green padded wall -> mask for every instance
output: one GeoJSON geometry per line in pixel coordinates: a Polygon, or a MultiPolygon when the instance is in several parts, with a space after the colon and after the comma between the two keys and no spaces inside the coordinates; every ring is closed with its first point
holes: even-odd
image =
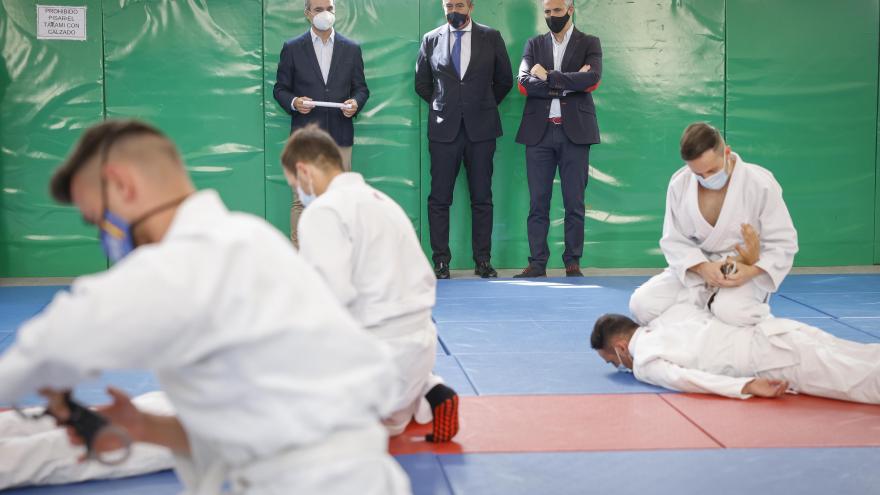
{"type": "Polygon", "coordinates": [[[35,276],[57,276],[93,272],[106,267],[106,260],[98,249],[96,228],[84,226],[77,209],[55,205],[48,195],[48,178],[83,129],[102,119],[104,113],[102,63],[101,0],[61,0],[50,2],[54,5],[87,6],[87,41],[40,40],[36,39],[36,9],[34,3],[17,0],[1,0],[0,8],[0,147],[0,276],[12,277],[35,276]]]}
{"type": "Polygon", "coordinates": [[[218,189],[230,209],[241,210],[264,216],[265,212],[263,169],[264,165],[262,47],[262,0],[225,0],[206,2],[183,2],[164,0],[147,2],[105,1],[104,35],[106,75],[106,112],[108,118],[137,117],[158,125],[178,144],[197,187],[218,189]]]}
{"type": "MultiPolygon", "coordinates": [[[[815,0],[739,1],[607,2],[576,0],[575,22],[581,30],[600,36],[605,54],[603,83],[595,95],[603,143],[592,148],[584,266],[613,267],[663,266],[658,246],[665,189],[670,174],[682,165],[676,149],[680,131],[692,120],[707,120],[724,129],[732,146],[747,160],[766,166],[778,176],[801,236],[797,265],[880,264],[880,154],[878,72],[879,0],[834,4],[815,0]]],[[[35,4],[19,0],[0,0],[0,213],[0,276],[68,276],[105,268],[94,227],[84,226],[74,208],[54,206],[47,194],[47,179],[83,129],[105,117],[141,117],[163,127],[179,144],[198,186],[217,188],[231,207],[264,216],[281,230],[288,232],[290,192],[281,175],[279,154],[289,131],[289,117],[271,97],[282,42],[306,31],[302,0],[222,0],[183,2],[168,0],[55,0],[52,4],[88,6],[89,39],[84,42],[35,40],[35,4]]],[[[445,21],[439,0],[340,0],[337,30],[362,43],[371,98],[356,122],[354,168],[403,205],[428,250],[426,203],[430,182],[425,120],[428,108],[413,91],[413,71],[421,35],[445,21]]],[[[528,255],[525,224],[528,207],[524,147],[514,142],[524,99],[514,88],[501,107],[504,130],[495,159],[493,260],[498,267],[523,268],[528,255]]],[[[477,2],[474,19],[502,31],[515,72],[526,40],[546,29],[534,0],[485,0],[477,2]]],[[[452,209],[451,244],[455,268],[471,268],[468,192],[462,176],[452,209]]],[[[560,267],[563,211],[558,186],[552,203],[551,266],[560,267]]]]}
{"type": "Polygon", "coordinates": [[[871,264],[874,260],[874,204],[876,174],[877,124],[876,112],[877,104],[878,24],[877,0],[829,3],[818,0],[738,0],[727,5],[728,38],[727,133],[729,144],[741,153],[744,160],[762,165],[774,173],[784,190],[784,196],[799,233],[800,251],[796,259],[799,265],[820,265],[871,264]]]}
{"type": "MultiPolygon", "coordinates": [[[[365,76],[371,93],[368,103],[355,120],[355,144],[353,150],[353,169],[363,174],[373,186],[386,192],[405,208],[417,229],[420,221],[419,140],[417,95],[412,91],[413,72],[420,34],[417,25],[418,9],[412,0],[383,0],[378,4],[370,0],[349,0],[337,4],[336,30],[361,44],[365,66],[365,76]]],[[[264,64],[265,86],[267,218],[281,230],[288,233],[291,192],[283,178],[279,157],[290,128],[290,117],[275,101],[272,94],[280,52],[285,41],[305,33],[309,27],[301,0],[265,0],[264,25],[265,60],[264,64]]]]}
{"type": "MultiPolygon", "coordinates": [[[[877,97],[878,101],[877,112],[877,146],[875,155],[876,159],[875,188],[876,186],[875,199],[875,219],[874,238],[875,242],[874,249],[874,264],[880,264],[880,61],[878,61],[878,92],[877,97]]],[[[878,26],[880,26],[880,8],[876,8],[876,12],[878,19],[878,26]]],[[[877,59],[880,60],[880,55],[877,59]]]]}

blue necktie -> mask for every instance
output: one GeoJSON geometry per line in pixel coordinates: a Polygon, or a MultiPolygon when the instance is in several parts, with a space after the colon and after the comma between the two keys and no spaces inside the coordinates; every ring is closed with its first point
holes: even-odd
{"type": "Polygon", "coordinates": [[[452,50],[452,61],[457,73],[461,78],[461,39],[465,31],[454,31],[456,38],[453,45],[452,50]]]}

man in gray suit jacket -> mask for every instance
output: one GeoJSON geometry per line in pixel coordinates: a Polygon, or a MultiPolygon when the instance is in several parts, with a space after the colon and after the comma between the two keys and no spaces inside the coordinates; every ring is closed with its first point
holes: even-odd
{"type": "MultiPolygon", "coordinates": [[[[344,166],[350,171],[353,141],[353,119],[364,107],[369,96],[364,74],[364,65],[360,45],[338,33],[332,28],[335,21],[335,0],[305,0],[305,15],[311,24],[310,31],[286,42],[281,52],[273,94],[275,99],[285,111],[291,115],[291,132],[312,123],[317,124],[334,138],[342,153],[344,166]],[[311,101],[321,101],[345,104],[344,108],[315,107],[311,101]]],[[[297,229],[298,220],[306,202],[314,198],[314,192],[305,184],[302,191],[302,198],[296,193],[291,210],[291,239],[298,246],[297,229]]]]}
{"type": "Polygon", "coordinates": [[[574,26],[570,16],[574,13],[573,0],[543,0],[543,12],[550,32],[531,38],[526,44],[520,68],[520,90],[527,98],[516,142],[526,145],[527,178],[530,192],[530,210],[527,223],[530,252],[529,265],[518,277],[546,277],[546,266],[549,256],[548,242],[550,202],[557,166],[559,170],[565,215],[565,249],[562,256],[567,276],[582,276],[579,263],[583,252],[585,207],[584,197],[588,176],[590,146],[599,143],[599,131],[592,94],[600,82],[602,70],[602,53],[599,38],[581,33],[574,26]]]}
{"type": "Polygon", "coordinates": [[[498,106],[513,86],[512,70],[504,41],[498,31],[472,21],[473,0],[443,0],[448,23],[424,35],[421,45],[415,73],[415,91],[430,105],[428,134],[431,159],[431,190],[428,200],[428,216],[435,274],[439,278],[449,278],[449,208],[452,202],[454,184],[463,160],[467,173],[470,191],[472,218],[472,244],[475,273],[483,278],[498,277],[490,262],[493,215],[491,181],[496,140],[502,133],[498,106]]]}

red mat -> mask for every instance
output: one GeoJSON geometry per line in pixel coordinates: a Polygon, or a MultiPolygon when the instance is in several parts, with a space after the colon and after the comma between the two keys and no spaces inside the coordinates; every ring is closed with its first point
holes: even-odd
{"type": "Polygon", "coordinates": [[[430,452],[445,454],[488,452],[548,452],[720,448],[717,444],[656,394],[621,394],[617,395],[552,396],[496,396],[462,397],[460,404],[460,432],[452,442],[444,444],[430,444],[424,441],[424,435],[429,432],[429,427],[411,424],[407,431],[391,440],[390,451],[396,455],[430,452]]]}
{"type": "Polygon", "coordinates": [[[880,447],[880,406],[852,403],[801,395],[788,395],[778,399],[751,399],[743,401],[704,395],[680,394],[666,394],[662,397],[726,448],[820,447],[880,447]]]}
{"type": "Polygon", "coordinates": [[[880,406],[859,404],[805,396],[788,396],[778,399],[751,399],[744,401],[699,394],[629,394],[623,395],[547,396],[486,396],[461,398],[460,413],[461,430],[452,443],[430,444],[423,440],[430,427],[413,424],[401,435],[390,440],[390,452],[396,455],[430,452],[441,454],[506,452],[545,452],[733,448],[864,447],[880,447],[880,406]]]}

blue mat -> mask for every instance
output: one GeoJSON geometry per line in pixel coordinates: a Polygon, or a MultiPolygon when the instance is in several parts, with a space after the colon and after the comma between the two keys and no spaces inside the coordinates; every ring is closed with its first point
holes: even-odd
{"type": "Polygon", "coordinates": [[[552,321],[527,321],[509,322],[443,322],[440,326],[440,332],[447,347],[452,354],[511,352],[523,351],[536,352],[569,352],[575,350],[585,350],[589,345],[589,335],[592,329],[592,322],[552,321]]]}
{"type": "Polygon", "coordinates": [[[59,286],[48,286],[44,287],[0,287],[0,333],[13,332],[19,325],[38,313],[49,303],[57,292],[67,288],[59,286]]]}
{"type": "Polygon", "coordinates": [[[669,392],[663,389],[639,382],[629,373],[621,373],[604,361],[593,351],[562,353],[518,353],[464,354],[457,356],[479,395],[530,395],[551,394],[556,395],[579,394],[648,393],[669,392]]]}
{"type": "Polygon", "coordinates": [[[839,320],[845,324],[869,333],[878,337],[880,337],[880,317],[860,318],[854,318],[844,317],[839,320]]]}
{"type": "Polygon", "coordinates": [[[880,274],[842,274],[840,275],[790,275],[784,280],[779,292],[785,294],[808,292],[809,293],[831,293],[880,292],[880,274]]]}
{"type": "Polygon", "coordinates": [[[503,495],[534,494],[574,495],[589,494],[632,495],[660,494],[729,495],[755,494],[842,495],[861,495],[877,493],[880,486],[880,449],[798,449],[724,450],[515,454],[478,454],[440,457],[443,473],[455,494],[503,495]]]}
{"type": "Polygon", "coordinates": [[[783,296],[816,310],[835,317],[880,317],[880,292],[859,292],[857,293],[805,293],[787,294],[783,296]]]}
{"type": "Polygon", "coordinates": [[[446,384],[455,390],[459,395],[466,396],[472,396],[477,394],[460,364],[457,358],[454,356],[441,355],[443,356],[437,356],[434,368],[434,372],[443,378],[446,384]]]}

